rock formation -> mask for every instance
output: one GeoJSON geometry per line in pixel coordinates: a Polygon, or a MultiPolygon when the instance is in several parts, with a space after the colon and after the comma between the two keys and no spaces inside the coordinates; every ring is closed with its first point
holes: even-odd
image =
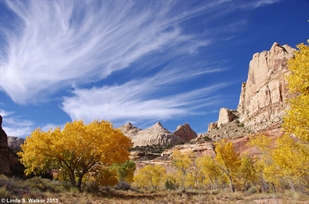
{"type": "Polygon", "coordinates": [[[218,128],[218,122],[213,122],[209,124],[208,125],[208,131],[214,130],[214,129],[218,128]]]}
{"type": "Polygon", "coordinates": [[[129,122],[127,124],[123,125],[120,127],[119,128],[123,134],[124,134],[129,137],[135,136],[141,129],[138,128],[134,126],[129,122]]]}
{"type": "Polygon", "coordinates": [[[7,135],[3,129],[2,128],[2,117],[0,114],[0,174],[4,174],[8,176],[12,176],[13,174],[13,170],[14,166],[13,162],[13,158],[10,151],[9,150],[8,144],[7,135]]]}
{"type": "Polygon", "coordinates": [[[170,132],[162,126],[160,122],[157,122],[155,125],[147,129],[143,130],[141,130],[135,127],[130,126],[130,124],[125,125],[121,127],[120,128],[121,131],[127,136],[131,138],[133,143],[133,147],[140,146],[145,146],[150,145],[148,146],[155,145],[166,146],[170,145],[174,145],[185,142],[185,141],[176,135],[170,132]]]}
{"type": "Polygon", "coordinates": [[[287,64],[288,59],[292,58],[293,56],[294,49],[287,45],[282,46],[275,42],[269,51],[263,51],[263,52],[254,54],[252,60],[250,61],[248,77],[247,81],[243,83],[238,107],[238,111],[240,115],[239,121],[245,124],[245,126],[249,126],[256,130],[264,128],[270,125],[274,122],[280,122],[281,120],[287,105],[286,100],[288,96],[288,92],[286,87],[287,83],[285,79],[286,75],[290,74],[287,64]]]}
{"type": "Polygon", "coordinates": [[[233,121],[236,117],[237,116],[233,113],[236,111],[232,111],[226,108],[221,108],[219,112],[219,116],[217,124],[218,128],[219,127],[223,124],[229,123],[229,122],[233,121]]]}
{"type": "MultiPolygon", "coordinates": [[[[238,116],[240,122],[254,131],[263,129],[275,123],[281,123],[284,112],[287,107],[286,99],[288,98],[287,84],[285,77],[291,72],[288,70],[287,61],[294,56],[293,55],[294,49],[286,44],[282,46],[275,42],[269,51],[262,51],[264,52],[254,54],[252,60],[250,61],[247,81],[242,84],[240,97],[236,115],[238,116]]],[[[228,114],[232,113],[227,109],[221,109],[219,114],[218,127],[225,123],[232,121],[233,116],[228,114]]]]}
{"type": "Polygon", "coordinates": [[[192,130],[189,124],[182,124],[184,125],[179,125],[176,130],[172,133],[176,135],[185,141],[186,142],[187,142],[197,137],[197,136],[196,132],[192,130]]]}
{"type": "Polygon", "coordinates": [[[16,152],[21,151],[21,145],[24,143],[25,139],[17,137],[11,136],[9,136],[7,137],[8,147],[12,150],[14,151],[12,152],[16,152]]]}

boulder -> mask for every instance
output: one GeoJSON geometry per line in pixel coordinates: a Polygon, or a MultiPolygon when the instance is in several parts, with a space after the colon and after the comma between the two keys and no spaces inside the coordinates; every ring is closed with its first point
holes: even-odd
{"type": "Polygon", "coordinates": [[[189,124],[182,124],[184,125],[179,125],[176,130],[172,133],[176,135],[185,141],[186,142],[187,142],[197,137],[197,136],[196,132],[192,130],[189,124]]]}

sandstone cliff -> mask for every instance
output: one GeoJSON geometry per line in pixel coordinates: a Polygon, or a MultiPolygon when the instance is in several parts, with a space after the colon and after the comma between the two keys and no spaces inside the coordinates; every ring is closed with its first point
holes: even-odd
{"type": "Polygon", "coordinates": [[[239,121],[255,130],[262,129],[274,123],[282,121],[282,117],[287,106],[286,100],[288,96],[287,83],[285,79],[286,75],[290,74],[287,64],[287,60],[293,57],[294,49],[287,45],[282,46],[275,42],[269,51],[263,51],[263,52],[254,54],[252,60],[250,61],[248,77],[247,81],[242,84],[242,86],[238,108],[239,117],[239,121]]]}
{"type": "Polygon", "coordinates": [[[288,59],[292,58],[295,50],[291,47],[287,45],[282,46],[275,42],[272,46],[269,51],[262,51],[264,52],[254,54],[252,59],[249,64],[249,69],[247,81],[242,84],[238,108],[236,112],[231,111],[225,108],[220,110],[217,126],[213,123],[209,125],[209,130],[214,129],[224,124],[232,121],[236,118],[247,127],[254,131],[257,131],[268,127],[273,124],[281,123],[284,112],[287,107],[286,99],[288,98],[287,83],[285,79],[286,75],[290,74],[287,64],[288,59]]]}

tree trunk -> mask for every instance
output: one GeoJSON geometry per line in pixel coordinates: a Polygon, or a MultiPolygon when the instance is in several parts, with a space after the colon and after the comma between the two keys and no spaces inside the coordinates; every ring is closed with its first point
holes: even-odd
{"type": "Polygon", "coordinates": [[[76,187],[76,182],[74,174],[72,176],[71,172],[70,175],[69,175],[72,186],[76,187]]]}
{"type": "Polygon", "coordinates": [[[234,194],[235,190],[235,189],[232,178],[230,176],[229,178],[230,182],[230,186],[231,192],[233,192],[234,194]]]}
{"type": "Polygon", "coordinates": [[[78,182],[76,187],[81,191],[82,180],[83,176],[81,176],[78,178],[78,182]]]}

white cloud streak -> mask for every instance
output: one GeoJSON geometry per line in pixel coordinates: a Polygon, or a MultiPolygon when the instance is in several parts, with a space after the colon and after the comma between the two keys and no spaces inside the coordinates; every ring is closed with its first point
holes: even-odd
{"type": "Polygon", "coordinates": [[[2,109],[0,109],[0,115],[3,117],[9,116],[10,115],[14,113],[12,112],[6,111],[2,109]]]}
{"type": "MultiPolygon", "coordinates": [[[[90,81],[103,79],[115,71],[126,68],[133,62],[150,53],[165,51],[171,47],[178,47],[173,53],[174,57],[178,52],[185,52],[184,47],[189,47],[189,52],[193,54],[198,47],[207,45],[207,42],[200,41],[190,42],[194,36],[184,35],[175,22],[179,22],[187,16],[182,13],[172,13],[175,2],[171,1],[162,1],[155,3],[144,3],[140,2],[137,4],[133,1],[38,1],[7,1],[7,6],[20,18],[15,23],[18,28],[14,31],[2,27],[2,32],[8,44],[1,66],[2,78],[1,85],[5,92],[17,103],[24,104],[42,100],[45,96],[74,83],[82,84],[90,81]]],[[[212,4],[205,4],[204,7],[192,8],[186,15],[192,15],[206,8],[211,8],[212,4]]]]}
{"type": "MultiPolygon", "coordinates": [[[[188,92],[166,96],[163,94],[159,97],[160,92],[164,92],[164,86],[178,83],[193,76],[197,73],[188,74],[188,73],[181,74],[177,77],[171,78],[169,74],[161,75],[157,75],[153,77],[142,80],[135,81],[131,81],[122,85],[88,89],[77,89],[73,91],[74,97],[65,97],[63,104],[63,110],[70,115],[71,119],[84,119],[87,123],[95,119],[106,119],[115,122],[119,120],[154,120],[167,119],[173,117],[188,115],[194,113],[194,111],[202,106],[205,106],[218,103],[219,98],[215,96],[209,97],[214,91],[227,86],[229,83],[222,83],[188,92]],[[151,97],[152,94],[156,96],[151,97]]],[[[212,70],[213,72],[222,70],[212,70]]]]}

